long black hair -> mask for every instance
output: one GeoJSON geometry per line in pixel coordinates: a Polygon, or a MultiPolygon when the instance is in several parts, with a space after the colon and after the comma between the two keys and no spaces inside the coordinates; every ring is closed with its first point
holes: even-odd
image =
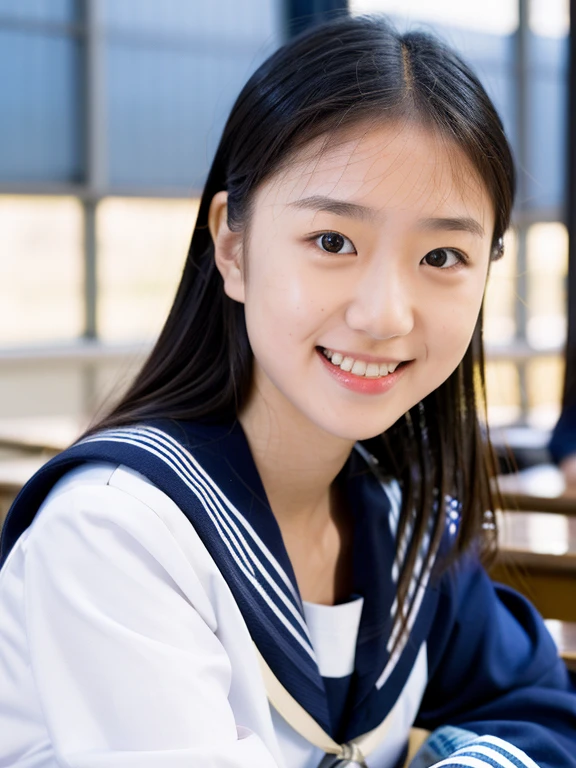
{"type": "MultiPolygon", "coordinates": [[[[500,120],[482,85],[462,60],[434,36],[420,32],[398,33],[381,17],[343,17],[316,27],[295,38],[272,55],[249,80],[231,110],[205,186],[186,264],[172,309],[152,351],[124,398],[90,432],[156,418],[187,419],[209,418],[227,420],[242,409],[250,389],[253,357],[246,331],[243,306],[227,297],[214,262],[214,246],[208,227],[209,206],[216,192],[227,189],[229,227],[238,232],[247,227],[254,191],[308,142],[321,136],[330,136],[361,122],[415,121],[461,149],[483,182],[495,209],[494,256],[509,222],[515,189],[513,160],[500,120]]],[[[398,605],[404,603],[417,554],[432,525],[433,552],[444,531],[444,514],[437,512],[447,494],[458,498],[462,506],[461,522],[454,551],[456,556],[475,541],[486,559],[495,548],[495,528],[489,516],[495,506],[489,478],[495,473],[492,454],[488,451],[485,422],[481,315],[464,358],[450,378],[396,422],[385,434],[369,441],[372,452],[402,483],[404,494],[399,536],[415,511],[411,541],[399,583],[398,605]]]]}

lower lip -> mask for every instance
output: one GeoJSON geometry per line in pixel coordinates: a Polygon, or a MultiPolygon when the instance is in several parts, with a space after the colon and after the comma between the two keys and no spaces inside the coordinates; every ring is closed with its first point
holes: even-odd
{"type": "Polygon", "coordinates": [[[344,371],[339,367],[331,363],[320,350],[316,350],[319,357],[327,370],[338,383],[344,387],[354,392],[369,395],[376,395],[384,393],[390,390],[396,383],[411,363],[407,362],[393,372],[385,376],[376,378],[370,378],[358,376],[344,371]]]}

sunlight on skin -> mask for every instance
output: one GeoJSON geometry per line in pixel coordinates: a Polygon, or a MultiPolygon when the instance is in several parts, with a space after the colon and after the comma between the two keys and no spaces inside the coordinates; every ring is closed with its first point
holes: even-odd
{"type": "Polygon", "coordinates": [[[330,435],[350,446],[354,441],[381,433],[450,375],[464,355],[474,328],[484,292],[494,220],[491,202],[466,158],[454,147],[447,148],[434,136],[420,128],[403,126],[402,130],[389,127],[362,133],[317,156],[313,146],[290,170],[276,175],[257,192],[246,260],[248,271],[240,300],[244,300],[248,333],[256,360],[254,393],[243,417],[249,430],[252,418],[259,425],[258,434],[268,434],[273,413],[283,435],[295,428],[302,440],[302,429],[316,442],[314,435],[330,435]],[[351,353],[354,357],[373,356],[383,361],[411,361],[391,390],[370,396],[347,389],[328,376],[315,348],[320,347],[351,353]],[[319,195],[368,207],[372,215],[359,218],[292,205],[303,198],[319,195]],[[441,269],[421,262],[430,251],[449,247],[467,255],[469,263],[441,269]],[[426,229],[421,222],[437,218],[474,220],[483,228],[482,237],[467,231],[426,229]],[[354,253],[324,253],[311,236],[328,231],[340,232],[352,245],[354,253]],[[457,158],[458,178],[452,172],[457,158]]]}
{"type": "Polygon", "coordinates": [[[322,138],[302,151],[256,191],[248,232],[231,232],[227,225],[226,192],[217,193],[210,208],[210,228],[215,244],[215,256],[228,296],[244,304],[247,329],[255,360],[251,394],[239,417],[305,599],[331,604],[337,595],[334,573],[342,542],[349,542],[348,519],[339,506],[335,480],[356,441],[382,433],[454,371],[469,345],[485,289],[494,224],[491,201],[464,154],[416,125],[357,129],[327,144],[322,138]],[[394,372],[367,378],[328,361],[322,349],[353,359],[361,365],[400,364],[394,372]],[[325,249],[326,232],[338,246],[332,251],[325,249]]]}

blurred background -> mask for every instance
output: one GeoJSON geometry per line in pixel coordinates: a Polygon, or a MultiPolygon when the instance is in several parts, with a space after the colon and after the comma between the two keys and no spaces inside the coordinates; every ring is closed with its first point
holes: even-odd
{"type": "Polygon", "coordinates": [[[519,172],[518,197],[503,259],[492,266],[485,307],[489,420],[504,472],[509,451],[523,472],[501,477],[505,494],[499,522],[501,550],[492,575],[525,591],[545,616],[563,654],[576,665],[576,501],[568,497],[561,472],[551,464],[545,445],[560,412],[566,369],[576,398],[576,301],[569,302],[569,283],[576,297],[576,242],[567,232],[576,232],[576,155],[569,142],[568,124],[576,131],[576,96],[569,96],[569,79],[576,84],[576,56],[570,57],[569,0],[0,0],[0,522],[21,485],[49,456],[71,442],[97,412],[110,405],[130,381],[162,325],[173,298],[186,255],[202,186],[230,106],[249,75],[271,52],[299,30],[337,12],[389,14],[400,29],[433,30],[463,54],[476,71],[499,110],[512,144],[519,172]]]}
{"type": "Polygon", "coordinates": [[[0,436],[14,420],[33,419],[33,424],[81,425],[127,385],[164,321],[182,269],[204,179],[230,106],[249,74],[291,34],[319,18],[346,8],[352,13],[385,12],[402,28],[423,28],[437,32],[471,62],[500,111],[520,168],[518,200],[504,258],[493,266],[486,302],[485,334],[488,356],[488,410],[494,428],[522,426],[540,446],[559,413],[563,384],[566,331],[568,240],[565,223],[567,84],[569,0],[348,0],[138,0],[0,0],[0,436]]]}

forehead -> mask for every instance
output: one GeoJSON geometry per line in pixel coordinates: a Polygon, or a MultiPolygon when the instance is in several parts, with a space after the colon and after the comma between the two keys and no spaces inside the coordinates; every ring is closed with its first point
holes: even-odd
{"type": "Polygon", "coordinates": [[[450,215],[474,215],[489,233],[493,220],[493,207],[485,185],[471,162],[459,147],[432,130],[413,123],[402,123],[393,125],[355,127],[344,134],[319,137],[294,154],[286,164],[258,190],[255,200],[258,207],[277,209],[313,195],[323,195],[368,206],[385,215],[387,211],[417,216],[450,215]]]}

